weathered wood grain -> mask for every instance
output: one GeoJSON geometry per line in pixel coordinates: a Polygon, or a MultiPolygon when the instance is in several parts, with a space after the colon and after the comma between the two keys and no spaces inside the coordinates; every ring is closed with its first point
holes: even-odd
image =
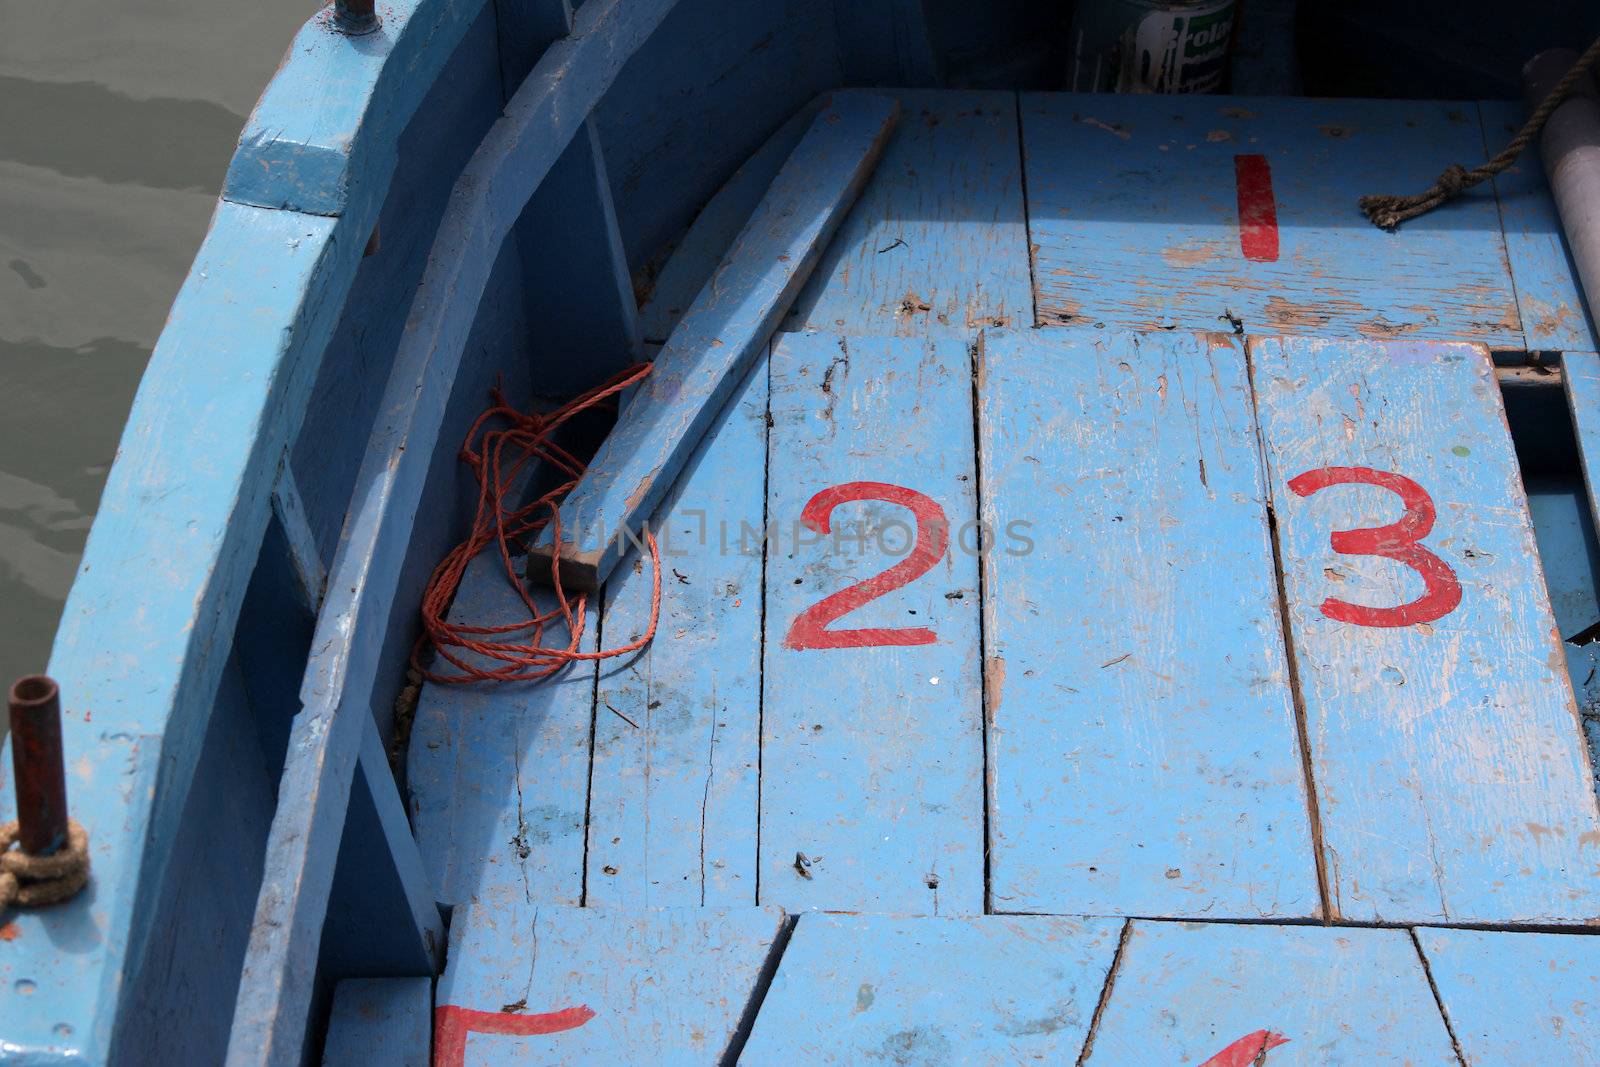
{"type": "Polygon", "coordinates": [[[923,0],[852,0],[834,4],[837,22],[838,45],[845,83],[855,85],[898,86],[933,86],[939,83],[941,71],[940,55],[934,41],[928,6],[923,0]]]}
{"type": "Polygon", "coordinates": [[[1483,187],[1390,235],[1371,226],[1355,206],[1360,194],[1425,188],[1445,161],[1481,159],[1483,147],[1476,109],[1470,104],[1381,101],[1026,93],[1021,104],[1039,325],[1102,323],[1138,329],[1226,329],[1231,318],[1249,332],[1344,337],[1465,339],[1506,348],[1521,348],[1522,333],[1492,191],[1483,187]],[[1242,246],[1237,157],[1253,157],[1271,182],[1249,200],[1276,213],[1269,249],[1242,246]]]}
{"type": "Polygon", "coordinates": [[[1530,514],[1553,611],[1590,756],[1591,770],[1600,766],[1600,643],[1593,639],[1600,622],[1600,548],[1589,513],[1589,495],[1580,478],[1547,477],[1526,478],[1530,514]]]}
{"type": "Polygon", "coordinates": [[[1360,920],[1521,923],[1582,922],[1600,913],[1600,826],[1588,763],[1488,352],[1471,344],[1268,339],[1251,340],[1250,349],[1291,633],[1318,798],[1328,883],[1335,915],[1360,920]],[[1309,490],[1301,474],[1327,468],[1368,468],[1401,476],[1417,488],[1340,484],[1309,490]],[[1344,534],[1397,523],[1408,491],[1422,493],[1405,522],[1374,535],[1344,534]],[[1350,543],[1366,536],[1379,542],[1372,549],[1350,543]]]}
{"type": "Polygon", "coordinates": [[[1244,1067],[1265,1062],[1273,1067],[1355,1067],[1368,1064],[1457,1065],[1449,1033],[1429,988],[1425,971],[1407,932],[1398,930],[1143,922],[1135,920],[1124,943],[1105,1008],[1092,1037],[1088,1064],[1198,1064],[1204,1067],[1244,1067]],[[1271,1051],[1258,1059],[1264,1041],[1271,1051]],[[1217,1055],[1227,1049],[1236,1050],[1230,1058],[1217,1055]]]}
{"type": "Polygon", "coordinates": [[[977,328],[1029,325],[1032,303],[1015,96],[1009,92],[896,91],[904,112],[879,167],[836,236],[786,322],[786,328],[918,336],[950,332],[970,337],[977,328]]]}
{"type": "MultiPolygon", "coordinates": [[[[593,664],[579,664],[561,674],[538,683],[423,684],[416,712],[408,757],[411,823],[440,903],[451,906],[477,900],[499,907],[518,900],[540,903],[581,903],[585,824],[595,672],[593,664]]],[[[488,553],[469,564],[451,610],[451,620],[491,626],[527,618],[527,610],[508,582],[499,559],[488,553]]],[[[593,614],[581,648],[595,650],[593,614]]],[[[539,601],[547,611],[554,601],[539,601]]]]}
{"type": "Polygon", "coordinates": [[[953,915],[982,912],[984,859],[978,597],[970,365],[966,343],[956,339],[853,338],[787,333],[773,345],[769,458],[761,804],[761,900],[789,907],[953,915]],[[793,648],[801,614],[855,584],[866,602],[825,628],[858,647],[793,648]],[[822,490],[858,481],[885,484],[873,500],[840,503],[819,529],[800,524],[809,502],[822,490]],[[947,522],[947,549],[912,551],[913,526],[932,539],[937,520],[922,522],[895,498],[928,509],[930,500],[947,522]],[[893,566],[926,571],[902,587],[880,576],[893,566]]]}
{"type": "MultiPolygon", "coordinates": [[[[1577,282],[1576,268],[1571,259],[1538,150],[1525,151],[1510,168],[1493,179],[1512,279],[1515,287],[1526,349],[1596,351],[1600,343],[1577,282]]],[[[1478,105],[1485,141],[1485,155],[1497,154],[1526,121],[1526,108],[1514,101],[1482,101],[1478,105]]]]}
{"type": "Polygon", "coordinates": [[[712,275],[728,249],[748,221],[777,174],[828,98],[820,97],[794,113],[738,169],[700,211],[652,282],[640,309],[641,332],[648,342],[662,343],[712,275]]]}
{"type": "Polygon", "coordinates": [[[353,505],[334,563],[302,691],[303,711],[296,717],[267,852],[267,866],[239,991],[228,1061],[233,1066],[298,1062],[336,849],[343,826],[357,749],[393,611],[390,597],[405,561],[416,509],[424,488],[453,382],[486,285],[515,219],[628,58],[668,12],[673,0],[595,1],[581,9],[573,35],[550,46],[467,164],[454,187],[413,305],[355,488],[353,505]]]}
{"type": "Polygon", "coordinates": [[[484,5],[483,0],[397,0],[384,6],[378,31],[353,37],[338,30],[331,5],[314,15],[297,35],[277,76],[269,83],[246,125],[224,182],[223,198],[235,203],[331,216],[344,214],[357,199],[381,205],[397,160],[396,139],[484,5]]]}
{"type": "Polygon", "coordinates": [[[513,236],[521,249],[528,322],[538,324],[535,364],[538,391],[543,395],[570,396],[597,385],[638,360],[643,348],[638,312],[595,123],[592,117],[574,138],[527,205],[513,236]]]}
{"type": "Polygon", "coordinates": [[[1228,336],[1063,330],[988,335],[980,357],[979,416],[984,519],[1001,543],[984,560],[992,905],[998,911],[1265,918],[1314,915],[1320,904],[1306,790],[1283,643],[1250,388],[1242,342],[1228,336]],[[1027,545],[1007,535],[1012,523],[1026,523],[1027,545]]]}
{"type": "MultiPolygon", "coordinates": [[[[229,654],[231,636],[270,518],[270,494],[284,450],[292,439],[360,247],[350,248],[350,220],[313,217],[221,203],[141,382],[54,644],[49,669],[66,694],[63,726],[73,811],[89,832],[95,890],[57,907],[10,916],[18,935],[7,944],[5,966],[36,985],[33,1010],[13,1020],[5,1039],[19,1049],[66,1049],[91,1061],[110,1058],[120,998],[98,992],[117,989],[140,968],[167,870],[229,654]],[[240,311],[239,292],[255,294],[250,310],[240,311]],[[61,943],[79,943],[81,950],[63,954],[61,943]],[[72,1028],[70,1040],[54,1029],[60,1023],[72,1028]]],[[[0,815],[12,818],[11,790],[2,789],[0,815]]]]}
{"type": "Polygon", "coordinates": [[[1468,1067],[1518,1063],[1591,1063],[1600,1044],[1600,940],[1584,936],[1423,928],[1415,933],[1441,1004],[1468,1067]]]}
{"type": "Polygon", "coordinates": [[[286,461],[281,467],[271,495],[272,512],[284,536],[296,585],[296,592],[305,610],[314,617],[320,606],[326,587],[326,568],[306,513],[305,507],[291,468],[286,461]]]}
{"type": "Polygon", "coordinates": [[[475,904],[460,910],[453,924],[448,968],[440,979],[435,1000],[434,1064],[439,1067],[478,1065],[633,1063],[700,1064],[723,1062],[765,969],[771,967],[787,919],[779,908],[674,908],[642,911],[541,906],[518,901],[498,906],[475,904]]]}
{"type": "Polygon", "coordinates": [[[910,918],[807,913],[799,919],[740,1061],[747,1064],[842,1063],[1074,1063],[1081,1051],[1117,948],[1121,920],[1044,917],[910,918]]]}
{"type": "MultiPolygon", "coordinates": [[[[759,544],[739,545],[740,523],[759,529],[765,502],[767,364],[762,358],[740,386],[722,423],[708,434],[651,522],[662,547],[662,597],[657,637],[641,654],[601,663],[595,706],[595,733],[587,851],[588,902],[631,907],[753,905],[756,901],[762,557],[759,544]]],[[[641,637],[649,624],[652,578],[649,558],[633,548],[608,581],[600,644],[613,648],[641,637]]]]}
{"type": "Polygon", "coordinates": [[[759,3],[729,3],[725,0],[678,0],[670,17],[625,67],[595,113],[631,271],[639,272],[691,223],[695,213],[778,126],[820,94],[857,83],[841,77],[834,4],[806,0],[765,0],[759,3]]]}
{"type": "MultiPolygon", "coordinates": [[[[653,373],[637,388],[618,423],[560,509],[562,582],[572,589],[591,590],[603,582],[622,554],[626,530],[637,535],[718,413],[762,350],[843,216],[872,171],[899,111],[896,101],[874,95],[838,93],[812,123],[714,275],[656,356],[653,373]]],[[[546,575],[557,528],[552,523],[536,543],[531,574],[546,575]]]]}
{"type": "Polygon", "coordinates": [[[322,1059],[322,1067],[426,1067],[430,1062],[432,1027],[432,981],[425,978],[347,978],[336,985],[322,1059]]]}

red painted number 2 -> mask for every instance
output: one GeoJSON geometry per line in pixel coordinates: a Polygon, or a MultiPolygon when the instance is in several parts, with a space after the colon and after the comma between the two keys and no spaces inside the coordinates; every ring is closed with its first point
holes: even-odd
{"type": "Polygon", "coordinates": [[[1364,467],[1327,467],[1304,472],[1288,482],[1288,486],[1297,496],[1308,496],[1334,485],[1369,484],[1391,491],[1401,498],[1405,509],[1399,521],[1382,527],[1335,531],[1329,536],[1332,549],[1340,554],[1371,555],[1393,560],[1418,572],[1426,588],[1423,596],[1400,606],[1379,608],[1353,604],[1330,596],[1321,605],[1322,614],[1336,621],[1372,627],[1400,627],[1434,621],[1453,611],[1460,603],[1463,589],[1449,564],[1418,543],[1430,533],[1435,521],[1435,506],[1429,494],[1413,480],[1398,474],[1364,467]]]}
{"type": "Polygon", "coordinates": [[[851,482],[827,488],[814,495],[803,508],[800,522],[818,534],[829,534],[831,512],[843,503],[868,500],[889,502],[909,509],[916,518],[915,542],[908,556],[877,575],[828,596],[802,612],[793,622],[783,644],[790,649],[831,649],[875,646],[935,644],[937,637],[933,630],[921,627],[901,628],[869,628],[830,630],[828,624],[886,594],[907,585],[931,569],[945,553],[948,542],[948,521],[941,506],[928,496],[908,488],[880,482],[851,482]]]}

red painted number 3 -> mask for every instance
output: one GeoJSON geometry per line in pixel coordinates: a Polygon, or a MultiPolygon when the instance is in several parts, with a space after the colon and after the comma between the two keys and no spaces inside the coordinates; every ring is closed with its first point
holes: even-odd
{"type": "Polygon", "coordinates": [[[907,585],[931,569],[945,553],[948,542],[948,522],[940,504],[925,495],[909,488],[878,482],[851,482],[827,488],[812,496],[801,513],[801,523],[818,534],[831,533],[830,515],[840,504],[873,499],[900,505],[910,510],[916,518],[915,542],[908,556],[880,574],[839,591],[814,604],[794,619],[783,644],[790,649],[829,649],[897,645],[920,645],[936,643],[937,635],[928,628],[869,628],[830,630],[828,624],[886,594],[907,585]]]}
{"type": "Polygon", "coordinates": [[[1405,509],[1399,521],[1382,527],[1335,531],[1329,536],[1332,549],[1341,554],[1380,556],[1408,566],[1419,574],[1426,588],[1423,597],[1395,607],[1378,608],[1352,604],[1330,596],[1321,604],[1321,612],[1330,619],[1351,624],[1376,627],[1400,627],[1434,621],[1453,611],[1461,601],[1462,589],[1452,567],[1419,542],[1431,532],[1435,521],[1435,506],[1429,494],[1413,480],[1398,474],[1365,467],[1327,467],[1304,472],[1287,483],[1296,495],[1306,497],[1331,486],[1368,483],[1399,495],[1405,509]]]}

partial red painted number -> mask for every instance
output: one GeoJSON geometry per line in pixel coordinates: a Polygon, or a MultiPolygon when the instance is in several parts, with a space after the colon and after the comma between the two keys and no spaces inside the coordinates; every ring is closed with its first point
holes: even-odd
{"type": "Polygon", "coordinates": [[[796,617],[783,643],[790,649],[823,649],[932,644],[938,640],[933,630],[922,627],[892,628],[827,629],[829,624],[875,599],[911,583],[932,568],[944,556],[948,543],[948,521],[940,504],[920,492],[892,484],[875,482],[853,482],[827,488],[813,496],[802,511],[801,523],[818,534],[831,533],[830,515],[842,503],[870,500],[887,502],[908,508],[916,518],[915,542],[908,556],[881,573],[824,598],[796,617]]]}
{"type": "Polygon", "coordinates": [[[1257,154],[1241,154],[1234,157],[1241,252],[1247,260],[1258,262],[1276,262],[1279,257],[1279,233],[1270,164],[1266,156],[1257,154]]]}
{"type": "Polygon", "coordinates": [[[1321,605],[1322,614],[1337,621],[1372,627],[1400,627],[1435,621],[1453,611],[1460,603],[1463,589],[1450,565],[1419,543],[1431,532],[1435,521],[1435,506],[1429,494],[1413,480],[1399,474],[1362,467],[1327,467],[1304,472],[1288,482],[1289,488],[1302,498],[1335,485],[1358,484],[1374,485],[1399,495],[1405,510],[1398,522],[1380,527],[1332,532],[1329,540],[1335,553],[1378,556],[1398,562],[1416,571],[1424,583],[1425,593],[1411,602],[1393,607],[1368,607],[1329,597],[1321,605]]]}
{"type": "Polygon", "coordinates": [[[1239,1039],[1203,1063],[1200,1067],[1258,1067],[1265,1062],[1267,1051],[1287,1043],[1289,1039],[1280,1034],[1265,1030],[1258,1030],[1239,1039]]]}
{"type": "Polygon", "coordinates": [[[522,1036],[550,1035],[581,1027],[595,1017],[595,1012],[585,1004],[545,1013],[530,1014],[502,1011],[481,1011],[453,1005],[441,1005],[435,1008],[433,1051],[433,1067],[460,1067],[464,1064],[467,1038],[471,1033],[522,1036]]]}

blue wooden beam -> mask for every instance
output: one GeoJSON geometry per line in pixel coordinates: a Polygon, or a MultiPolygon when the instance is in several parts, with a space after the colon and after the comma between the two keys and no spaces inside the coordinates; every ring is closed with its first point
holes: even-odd
{"type": "MultiPolygon", "coordinates": [[[[544,395],[569,395],[598,383],[639,358],[642,347],[639,314],[595,121],[591,117],[542,182],[515,225],[515,237],[522,262],[529,321],[539,333],[537,391],[544,395]]],[[[570,0],[496,0],[504,96],[509,100],[544,49],[572,31],[574,18],[570,0]]]]}
{"type": "MultiPolygon", "coordinates": [[[[619,558],[628,538],[610,536],[615,529],[637,532],[646,524],[678,473],[770,337],[874,167],[899,112],[898,102],[872,94],[838,93],[818,117],[789,158],[720,267],[678,325],[654,362],[655,369],[629,402],[625,414],[561,509],[563,581],[569,588],[591,590],[599,587],[619,558]]],[[[530,574],[547,579],[555,529],[547,528],[529,561],[530,574]]]]}
{"type": "Polygon", "coordinates": [[[574,34],[550,46],[469,162],[454,189],[416,298],[356,486],[343,540],[337,554],[302,693],[304,709],[294,722],[252,935],[237,998],[229,1064],[285,1064],[298,1062],[336,855],[374,682],[372,672],[386,636],[390,598],[410,537],[410,521],[421,494],[456,370],[494,261],[515,220],[628,58],[672,7],[673,0],[632,3],[591,1],[578,16],[574,34]]]}
{"type": "Polygon", "coordinates": [[[432,982],[426,978],[345,979],[336,986],[321,1067],[426,1067],[431,1062],[432,1010],[432,982]]]}
{"type": "Polygon", "coordinates": [[[271,496],[272,512],[283,530],[300,601],[313,618],[318,612],[326,587],[326,568],[319,552],[315,536],[308,519],[303,500],[286,457],[280,469],[271,496]]]}
{"type": "Polygon", "coordinates": [[[239,148],[224,179],[223,198],[236,203],[325,215],[342,215],[361,199],[381,203],[395,165],[397,139],[482,7],[484,0],[400,0],[382,5],[378,31],[354,37],[337,30],[331,5],[309,20],[290,47],[288,65],[269,84],[241,133],[239,148]]]}
{"type": "MultiPolygon", "coordinates": [[[[280,460],[299,430],[313,384],[389,182],[395,137],[450,54],[451,26],[468,24],[481,5],[440,0],[396,0],[386,11],[385,37],[367,44],[374,57],[335,99],[310,90],[327,84],[328,49],[350,44],[319,39],[333,32],[320,15],[303,32],[252,119],[255,129],[342,128],[328,144],[343,155],[343,167],[321,167],[344,192],[302,196],[295,169],[273,169],[281,184],[252,182],[220,204],[140,386],[58,634],[49,669],[67,693],[66,746],[75,756],[74,809],[92,837],[93,891],[55,908],[15,916],[18,934],[0,965],[8,977],[37,983],[31,1011],[12,1019],[6,1045],[41,1063],[62,1060],[101,1062],[113,1058],[121,994],[139,971],[153,917],[246,590],[271,513],[270,497],[280,460]],[[86,946],[64,956],[57,947],[69,940],[86,946]]],[[[261,159],[242,144],[238,172],[261,159]]]]}
{"type": "Polygon", "coordinates": [[[798,111],[766,140],[740,167],[698,214],[655,279],[641,309],[641,329],[647,342],[663,343],[715,270],[723,256],[748,221],[777,174],[810,125],[826,97],[820,97],[798,111]]]}

